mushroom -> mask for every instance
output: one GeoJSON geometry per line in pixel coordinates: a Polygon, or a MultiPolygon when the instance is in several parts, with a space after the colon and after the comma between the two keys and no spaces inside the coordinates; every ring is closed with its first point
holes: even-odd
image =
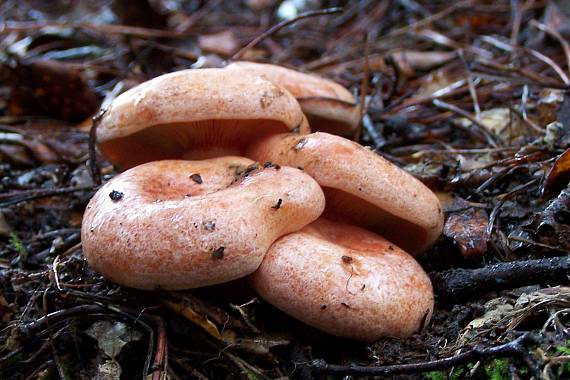
{"type": "Polygon", "coordinates": [[[434,298],[431,284],[428,276],[413,258],[382,237],[358,227],[321,218],[297,232],[282,237],[271,246],[258,270],[250,276],[250,283],[259,295],[274,306],[307,324],[333,335],[371,342],[383,337],[405,337],[418,332],[428,323],[433,310],[434,298]]]}
{"type": "Polygon", "coordinates": [[[270,161],[283,165],[301,167],[322,186],[326,197],[326,206],[325,215],[354,223],[376,232],[412,254],[417,254],[434,243],[440,235],[443,227],[443,216],[439,200],[426,186],[408,173],[392,164],[374,152],[344,138],[324,133],[315,133],[305,136],[296,136],[288,134],[273,135],[258,141],[249,148],[247,156],[259,161],[270,161]]]}
{"type": "Polygon", "coordinates": [[[296,231],[317,218],[324,210],[324,196],[318,184],[309,176],[298,169],[268,165],[261,167],[250,160],[238,157],[225,157],[200,161],[167,160],[143,164],[118,175],[103,186],[90,201],[85,212],[81,231],[84,253],[91,267],[112,281],[129,287],[145,289],[186,289],[222,283],[248,275],[258,267],[271,243],[284,234],[296,231]]]}
{"type": "Polygon", "coordinates": [[[223,69],[202,69],[198,70],[185,70],[162,75],[135,87],[117,97],[103,116],[97,129],[97,137],[102,153],[115,164],[127,168],[146,162],[164,159],[199,159],[242,154],[246,146],[254,139],[265,135],[293,131],[303,134],[310,132],[307,121],[294,97],[285,90],[255,75],[223,69]]]}
{"type": "Polygon", "coordinates": [[[307,74],[276,65],[241,61],[232,63],[225,69],[238,69],[244,72],[256,74],[286,89],[297,99],[309,121],[312,130],[321,131],[346,136],[353,134],[360,120],[360,113],[353,95],[345,88],[337,83],[313,74],[307,74]]]}

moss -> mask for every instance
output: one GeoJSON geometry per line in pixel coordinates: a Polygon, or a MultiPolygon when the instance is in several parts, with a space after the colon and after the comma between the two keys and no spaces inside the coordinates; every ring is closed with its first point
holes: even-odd
{"type": "Polygon", "coordinates": [[[462,378],[462,376],[465,372],[465,368],[461,367],[457,367],[453,369],[449,375],[444,371],[434,371],[426,373],[425,374],[426,379],[431,380],[458,380],[462,378]]]}
{"type": "Polygon", "coordinates": [[[9,237],[9,243],[13,249],[17,252],[20,257],[20,258],[23,262],[27,258],[28,254],[22,242],[18,236],[18,235],[12,232],[9,237]]]}
{"type": "Polygon", "coordinates": [[[509,380],[509,367],[507,359],[494,359],[493,361],[484,367],[486,373],[490,380],[509,380]]]}

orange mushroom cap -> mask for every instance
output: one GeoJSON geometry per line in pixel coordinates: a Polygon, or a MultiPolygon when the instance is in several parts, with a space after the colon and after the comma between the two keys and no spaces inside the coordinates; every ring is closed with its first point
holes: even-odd
{"type": "Polygon", "coordinates": [[[270,161],[283,165],[301,167],[323,187],[327,202],[326,215],[334,215],[380,234],[409,252],[415,254],[425,249],[434,243],[440,235],[443,227],[443,215],[439,201],[433,192],[411,175],[386,160],[374,152],[344,138],[324,133],[315,133],[304,136],[285,134],[270,136],[255,143],[248,150],[247,156],[259,161],[270,161]]]}
{"type": "Polygon", "coordinates": [[[144,289],[186,289],[226,282],[248,275],[258,267],[269,246],[280,236],[298,230],[318,217],[324,209],[324,196],[318,184],[308,175],[297,169],[286,167],[271,167],[256,169],[248,159],[237,157],[224,157],[201,161],[157,161],[137,166],[115,177],[101,188],[90,201],[84,215],[81,232],[84,252],[89,264],[97,271],[118,284],[144,289]]]}
{"type": "Polygon", "coordinates": [[[239,69],[245,72],[258,75],[288,90],[297,100],[308,119],[312,130],[321,131],[346,136],[353,134],[360,120],[360,112],[353,95],[344,87],[335,82],[313,74],[308,74],[275,65],[241,61],[232,63],[225,69],[239,69]]]}
{"type": "Polygon", "coordinates": [[[334,335],[371,342],[383,337],[405,337],[419,332],[429,320],[433,311],[434,297],[429,277],[412,257],[382,237],[360,228],[320,218],[300,231],[282,237],[271,246],[258,270],[250,276],[250,282],[261,297],[281,310],[307,324],[334,335]]]}
{"type": "Polygon", "coordinates": [[[111,161],[125,168],[129,168],[145,162],[167,159],[198,159],[232,155],[241,155],[246,146],[254,139],[265,135],[293,131],[303,134],[310,132],[307,121],[294,97],[282,88],[254,75],[222,69],[182,70],[160,76],[133,88],[116,98],[102,118],[97,130],[97,137],[102,153],[111,161]]]}

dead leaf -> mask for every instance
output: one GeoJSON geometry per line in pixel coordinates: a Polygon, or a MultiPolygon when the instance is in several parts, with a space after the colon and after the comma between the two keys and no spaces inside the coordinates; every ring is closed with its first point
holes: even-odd
{"type": "Polygon", "coordinates": [[[452,88],[463,84],[463,81],[464,80],[456,78],[456,76],[450,74],[447,70],[439,69],[440,70],[433,71],[429,74],[423,78],[420,86],[415,94],[414,99],[418,99],[429,98],[435,95],[452,88]],[[458,80],[462,81],[462,82],[458,82],[458,80]]]}
{"type": "Polygon", "coordinates": [[[564,93],[562,90],[554,89],[544,89],[539,92],[536,107],[538,114],[540,124],[548,124],[557,120],[559,120],[559,116],[563,116],[561,115],[557,116],[557,112],[563,111],[561,106],[564,100],[564,93]]]}
{"type": "MultiPolygon", "coordinates": [[[[516,138],[522,135],[526,135],[528,132],[523,128],[519,118],[511,118],[511,112],[509,108],[494,108],[480,112],[480,121],[486,128],[489,132],[503,140],[506,140],[516,138]]],[[[453,122],[466,127],[470,127],[473,123],[469,120],[465,118],[457,118],[453,122]]]]}
{"type": "Polygon", "coordinates": [[[147,0],[114,0],[112,3],[112,8],[114,12],[118,17],[120,24],[134,26],[162,29],[167,25],[168,17],[156,6],[161,4],[155,1],[151,2],[147,0]]]}
{"type": "Polygon", "coordinates": [[[36,115],[45,116],[72,121],[82,120],[95,112],[99,104],[98,98],[85,82],[78,70],[73,69],[63,63],[55,61],[34,61],[32,62],[19,62],[12,70],[12,84],[9,105],[9,111],[11,115],[36,115]]]}
{"type": "Polygon", "coordinates": [[[12,320],[14,312],[13,308],[9,305],[5,298],[1,295],[0,296],[0,319],[3,323],[7,323],[12,320]]]}
{"type": "Polygon", "coordinates": [[[513,305],[509,304],[506,298],[501,297],[501,298],[492,299],[485,304],[486,311],[484,315],[480,317],[473,320],[469,323],[467,328],[472,329],[480,329],[484,327],[488,328],[499,323],[503,318],[513,311],[513,305]]]}
{"type": "Polygon", "coordinates": [[[549,171],[546,176],[543,186],[542,190],[542,194],[545,194],[559,191],[563,189],[569,183],[570,179],[570,148],[557,158],[553,166],[549,171]]]}
{"type": "Polygon", "coordinates": [[[182,302],[178,303],[177,302],[165,301],[165,305],[170,309],[180,315],[181,315],[193,323],[201,328],[205,331],[210,335],[220,341],[225,341],[221,334],[216,325],[210,321],[207,317],[198,313],[192,309],[189,305],[182,302]]]}
{"type": "Polygon", "coordinates": [[[198,38],[199,47],[203,50],[201,51],[217,54],[224,56],[229,56],[233,54],[240,46],[233,33],[231,30],[226,30],[215,34],[203,35],[198,38]]]}
{"type": "Polygon", "coordinates": [[[468,209],[452,214],[448,218],[444,227],[444,235],[454,240],[461,252],[465,256],[472,256],[483,255],[486,253],[489,236],[487,232],[488,218],[487,212],[483,209],[477,208],[468,208],[468,209]]]}
{"type": "MultiPolygon", "coordinates": [[[[8,237],[13,231],[12,227],[9,225],[5,218],[4,214],[0,211],[0,236],[8,237]]],[[[2,303],[0,298],[0,305],[2,303]]]]}
{"type": "Polygon", "coordinates": [[[458,54],[454,51],[399,51],[392,54],[391,57],[401,70],[402,74],[408,77],[415,75],[415,70],[428,70],[444,64],[454,59],[458,54]]]}
{"type": "Polygon", "coordinates": [[[142,339],[142,333],[134,329],[122,322],[98,321],[94,323],[87,329],[86,334],[97,340],[99,348],[106,356],[112,359],[116,358],[120,353],[123,347],[129,342],[142,339]]]}

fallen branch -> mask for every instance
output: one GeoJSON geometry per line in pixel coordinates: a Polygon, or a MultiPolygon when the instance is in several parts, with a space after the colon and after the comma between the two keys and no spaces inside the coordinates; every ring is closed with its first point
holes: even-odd
{"type": "Polygon", "coordinates": [[[321,359],[314,360],[308,364],[309,368],[315,373],[320,374],[324,374],[364,376],[391,376],[405,374],[419,373],[431,371],[442,370],[459,365],[463,365],[487,358],[514,357],[521,358],[529,368],[536,378],[540,378],[540,370],[535,364],[528,351],[527,346],[537,343],[537,338],[533,335],[529,333],[525,333],[512,341],[498,346],[490,347],[482,347],[476,346],[464,352],[448,358],[410,364],[403,364],[379,366],[339,365],[329,364],[321,359]]]}
{"type": "Polygon", "coordinates": [[[542,283],[559,283],[563,281],[567,282],[570,271],[570,256],[564,256],[545,259],[530,260],[501,263],[475,269],[456,269],[430,274],[434,286],[434,290],[442,301],[451,303],[458,300],[463,300],[467,297],[479,295],[492,290],[499,290],[542,283]]]}
{"type": "Polygon", "coordinates": [[[47,189],[39,189],[19,191],[3,194],[0,198],[0,207],[4,207],[25,201],[54,196],[60,196],[75,192],[90,191],[95,190],[99,187],[89,186],[79,186],[77,187],[70,187],[47,189]]]}

